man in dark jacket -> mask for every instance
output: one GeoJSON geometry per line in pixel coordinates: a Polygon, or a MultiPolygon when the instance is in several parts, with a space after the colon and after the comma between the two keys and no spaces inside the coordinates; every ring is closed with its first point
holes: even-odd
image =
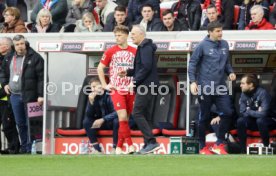
{"type": "Polygon", "coordinates": [[[225,134],[228,130],[231,119],[233,114],[233,110],[231,100],[228,94],[227,87],[225,81],[225,74],[229,75],[229,79],[232,81],[236,79],[236,75],[234,73],[229,61],[229,47],[227,41],[222,40],[222,25],[218,22],[211,22],[208,26],[208,31],[209,35],[197,46],[191,57],[189,64],[189,69],[188,71],[191,84],[191,93],[198,96],[200,107],[200,113],[198,122],[198,126],[200,147],[201,148],[200,153],[203,154],[212,154],[213,151],[218,154],[227,154],[224,148],[225,134]],[[212,152],[207,148],[205,142],[205,134],[206,124],[209,118],[212,104],[215,104],[218,112],[221,112],[221,120],[219,128],[219,133],[217,137],[218,139],[216,143],[212,148],[212,152]]]}
{"type": "Polygon", "coordinates": [[[172,10],[175,14],[181,25],[183,30],[198,30],[200,27],[201,16],[202,12],[200,3],[196,0],[179,0],[179,2],[177,2],[172,6],[172,10]]]}
{"type": "Polygon", "coordinates": [[[159,80],[157,72],[157,67],[155,55],[155,52],[157,48],[155,44],[153,44],[152,40],[145,38],[146,34],[145,30],[142,26],[138,25],[134,25],[131,32],[131,38],[134,44],[138,45],[138,46],[135,58],[134,69],[128,69],[130,70],[120,72],[120,76],[133,76],[133,86],[136,93],[133,112],[132,114],[135,122],[143,134],[144,138],[144,147],[137,153],[144,154],[151,153],[159,149],[159,144],[157,143],[147,120],[146,117],[147,111],[149,113],[150,103],[154,96],[156,89],[159,84],[159,80]]]}
{"type": "MultiPolygon", "coordinates": [[[[0,85],[0,127],[2,121],[3,131],[8,142],[8,148],[0,152],[3,154],[14,154],[19,152],[19,147],[20,145],[14,117],[13,114],[10,103],[9,103],[7,95],[4,89],[4,86],[0,85]]],[[[1,66],[5,56],[9,53],[11,52],[12,42],[11,38],[6,37],[4,37],[0,39],[0,68],[1,66]]],[[[3,76],[0,71],[0,82],[2,82],[3,76]]],[[[0,150],[1,148],[1,139],[0,141],[0,150]]]]}
{"type": "Polygon", "coordinates": [[[110,13],[107,18],[107,22],[104,27],[103,31],[106,32],[113,32],[116,26],[121,25],[127,26],[130,30],[131,25],[128,20],[126,12],[126,8],[123,6],[117,6],[115,9],[114,13],[110,13]]]}
{"type": "Polygon", "coordinates": [[[139,17],[137,21],[134,22],[134,24],[139,24],[145,28],[147,32],[148,31],[152,31],[162,25],[160,18],[156,18],[154,15],[154,10],[152,5],[148,4],[144,4],[141,9],[141,11],[142,17],[139,17]]]}
{"type": "Polygon", "coordinates": [[[274,107],[272,106],[271,101],[272,99],[267,90],[259,86],[257,76],[253,74],[247,74],[242,77],[240,85],[242,92],[240,99],[240,114],[242,116],[238,119],[237,123],[238,135],[240,142],[242,153],[246,153],[246,144],[247,132],[246,134],[247,129],[258,130],[260,133],[264,146],[269,146],[269,130],[276,129],[276,115],[273,111],[274,107]]]}
{"type": "Polygon", "coordinates": [[[160,26],[155,26],[153,30],[154,31],[182,31],[181,26],[179,22],[174,16],[173,11],[169,10],[165,10],[164,12],[163,10],[162,16],[162,20],[163,24],[158,25],[160,26]]]}
{"type": "MultiPolygon", "coordinates": [[[[211,6],[210,4],[206,10],[207,16],[207,17],[204,21],[203,25],[200,28],[200,30],[207,30],[207,27],[210,22],[215,21],[220,21],[221,19],[215,6],[211,4],[211,6]]],[[[223,29],[225,29],[224,27],[223,29]]]]}
{"type": "Polygon", "coordinates": [[[220,16],[220,21],[223,25],[223,29],[233,29],[234,11],[234,1],[232,0],[205,0],[204,3],[205,8],[206,8],[211,4],[215,6],[216,6],[218,13],[220,16]]]}
{"type": "Polygon", "coordinates": [[[102,153],[102,151],[97,140],[97,133],[98,129],[107,129],[105,130],[113,129],[113,146],[114,152],[116,147],[118,139],[118,129],[119,125],[117,112],[114,109],[113,104],[111,98],[108,94],[102,87],[99,79],[97,78],[93,78],[90,80],[91,92],[89,95],[89,102],[87,106],[85,117],[83,121],[83,125],[86,131],[88,137],[94,149],[93,153],[102,153]]]}
{"type": "Polygon", "coordinates": [[[155,18],[160,18],[160,1],[158,0],[129,0],[128,7],[128,18],[131,24],[132,23],[136,21],[142,16],[141,12],[143,5],[148,4],[149,4],[153,7],[154,15],[155,18]]]}
{"type": "Polygon", "coordinates": [[[44,61],[42,57],[30,47],[23,35],[16,35],[13,39],[13,44],[15,48],[15,52],[12,52],[8,55],[5,58],[2,65],[2,72],[4,79],[1,85],[3,85],[6,93],[10,95],[10,99],[15,118],[16,123],[18,128],[21,145],[21,153],[30,153],[31,150],[30,133],[29,134],[28,116],[26,111],[27,103],[32,102],[36,102],[40,105],[44,104],[43,103],[43,96],[44,74],[44,61]]]}

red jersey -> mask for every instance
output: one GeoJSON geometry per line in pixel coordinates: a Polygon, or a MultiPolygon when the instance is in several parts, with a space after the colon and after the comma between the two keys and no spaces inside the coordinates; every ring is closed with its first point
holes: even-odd
{"type": "Polygon", "coordinates": [[[110,84],[116,88],[116,90],[128,90],[128,87],[133,78],[134,77],[125,77],[121,78],[118,76],[118,72],[129,69],[133,69],[134,67],[134,60],[136,52],[136,48],[129,46],[125,49],[122,49],[117,45],[114,46],[105,51],[101,60],[101,63],[108,67],[109,67],[110,83],[110,84]]]}

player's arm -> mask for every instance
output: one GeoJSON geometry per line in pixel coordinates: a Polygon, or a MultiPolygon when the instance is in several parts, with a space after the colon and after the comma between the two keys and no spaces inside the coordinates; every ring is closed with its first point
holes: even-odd
{"type": "Polygon", "coordinates": [[[99,63],[98,67],[97,68],[97,72],[101,83],[104,89],[106,89],[107,85],[105,78],[104,70],[106,67],[103,63],[99,63]]]}

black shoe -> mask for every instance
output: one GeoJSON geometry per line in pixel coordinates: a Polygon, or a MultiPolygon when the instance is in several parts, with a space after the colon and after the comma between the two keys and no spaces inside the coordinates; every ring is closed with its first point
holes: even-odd
{"type": "Polygon", "coordinates": [[[20,150],[19,153],[20,154],[31,154],[31,151],[20,150]]]}

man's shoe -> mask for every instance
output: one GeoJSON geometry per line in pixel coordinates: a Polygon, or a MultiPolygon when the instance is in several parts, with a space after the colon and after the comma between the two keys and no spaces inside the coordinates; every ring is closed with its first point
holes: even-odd
{"type": "Polygon", "coordinates": [[[205,147],[201,149],[199,153],[203,155],[213,155],[213,154],[209,149],[209,147],[208,149],[205,145],[205,147]]]}
{"type": "Polygon", "coordinates": [[[127,154],[134,154],[136,151],[134,146],[132,145],[128,147],[128,151],[127,154]]]}
{"type": "Polygon", "coordinates": [[[122,154],[122,148],[118,147],[116,147],[115,154],[118,155],[122,154]]]}
{"type": "Polygon", "coordinates": [[[215,144],[214,145],[211,149],[211,151],[215,153],[220,155],[224,155],[228,154],[225,149],[225,144],[218,144],[220,145],[215,144]]]}
{"type": "Polygon", "coordinates": [[[147,154],[152,153],[160,148],[160,144],[158,143],[155,143],[151,144],[147,144],[147,146],[139,151],[139,154],[147,154]]]}

